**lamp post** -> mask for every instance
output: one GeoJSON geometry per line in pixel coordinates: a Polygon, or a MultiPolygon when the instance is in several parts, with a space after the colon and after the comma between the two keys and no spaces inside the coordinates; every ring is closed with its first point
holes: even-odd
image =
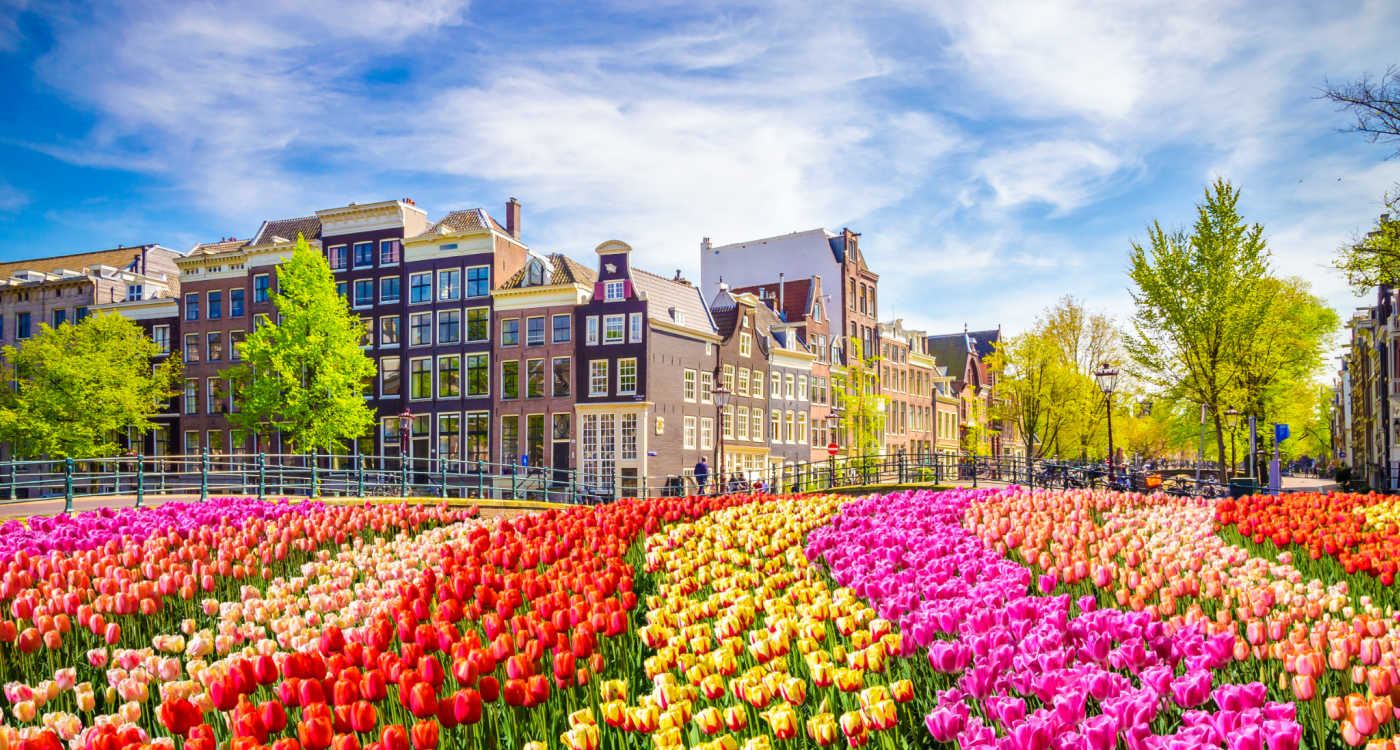
{"type": "Polygon", "coordinates": [[[1225,413],[1230,429],[1230,467],[1229,474],[1234,476],[1236,468],[1236,463],[1235,438],[1241,413],[1234,408],[1230,408],[1225,413]]]}
{"type": "MultiPolygon", "coordinates": [[[[842,415],[841,407],[833,406],[824,418],[828,426],[828,442],[839,444],[838,436],[842,415]]],[[[829,487],[835,487],[835,463],[837,456],[828,451],[828,460],[829,487]]]]}
{"type": "Polygon", "coordinates": [[[1095,379],[1101,391],[1105,394],[1106,404],[1108,443],[1108,475],[1110,482],[1114,479],[1114,452],[1112,426],[1112,394],[1116,386],[1119,372],[1116,368],[1111,367],[1109,363],[1103,363],[1099,369],[1094,374],[1095,379]]]}
{"type": "Polygon", "coordinates": [[[716,430],[718,434],[716,445],[716,494],[720,494],[718,489],[725,480],[723,459],[724,453],[724,430],[723,419],[725,407],[729,404],[731,393],[722,383],[712,390],[713,401],[716,407],[716,430]]]}

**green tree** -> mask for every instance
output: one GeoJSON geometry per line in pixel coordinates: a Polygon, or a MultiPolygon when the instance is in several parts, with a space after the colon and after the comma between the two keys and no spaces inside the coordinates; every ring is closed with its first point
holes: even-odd
{"type": "Polygon", "coordinates": [[[19,347],[5,346],[0,352],[4,360],[4,378],[17,384],[14,389],[0,389],[0,438],[11,444],[17,457],[81,458],[115,455],[120,448],[118,439],[129,431],[143,434],[156,426],[152,419],[174,395],[181,369],[179,358],[173,355],[153,366],[152,361],[160,353],[157,345],[133,322],[116,314],[97,314],[77,324],[65,323],[55,328],[42,324],[38,334],[19,347]]]}
{"type": "Polygon", "coordinates": [[[847,438],[847,452],[850,457],[873,455],[879,452],[885,424],[885,397],[876,392],[879,357],[866,357],[860,340],[852,336],[849,340],[846,374],[840,386],[836,391],[839,395],[839,406],[841,410],[841,426],[847,438]]]}
{"type": "Polygon", "coordinates": [[[362,398],[363,385],[376,375],[376,365],[360,349],[366,326],[348,308],[346,301],[338,294],[332,273],[322,254],[312,250],[301,235],[290,258],[277,269],[277,288],[271,295],[280,319],[275,322],[260,314],[253,332],[243,341],[240,351],[243,364],[222,373],[237,385],[239,411],[229,414],[230,421],[256,435],[278,431],[293,451],[338,450],[373,428],[374,414],[362,398]]]}
{"type": "Polygon", "coordinates": [[[1167,232],[1155,221],[1149,228],[1149,245],[1132,244],[1129,273],[1135,312],[1125,345],[1136,366],[1135,375],[1173,395],[1205,406],[1215,434],[1219,464],[1225,465],[1224,426],[1222,420],[1232,388],[1236,385],[1239,349],[1257,334],[1271,296],[1261,292],[1259,281],[1269,274],[1268,253],[1261,224],[1247,225],[1238,211],[1239,191],[1221,179],[1205,190],[1205,201],[1197,206],[1197,219],[1190,236],[1183,231],[1167,232]]]}
{"type": "Polygon", "coordinates": [[[1385,198],[1387,213],[1381,215],[1374,227],[1363,236],[1342,247],[1334,263],[1335,267],[1344,273],[1349,283],[1358,294],[1366,293],[1377,286],[1384,285],[1392,287],[1400,286],[1400,192],[1385,198]]]}
{"type": "Polygon", "coordinates": [[[1056,342],[1039,329],[1001,340],[989,360],[989,365],[996,376],[1001,405],[996,416],[1016,425],[1028,458],[1036,458],[1057,443],[1066,415],[1065,394],[1074,384],[1075,371],[1068,364],[1056,342]]]}

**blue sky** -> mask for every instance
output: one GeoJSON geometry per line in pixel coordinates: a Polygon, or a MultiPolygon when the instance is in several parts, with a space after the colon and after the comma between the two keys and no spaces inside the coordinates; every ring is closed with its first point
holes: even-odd
{"type": "Polygon", "coordinates": [[[1400,160],[1342,129],[1347,118],[1316,98],[1326,78],[1342,82],[1395,63],[1400,4],[1387,0],[1321,3],[1193,1],[1148,4],[1067,0],[861,4],[629,2],[540,6],[511,2],[314,0],[292,3],[58,3],[0,0],[0,74],[8,116],[0,120],[0,258],[13,259],[155,241],[182,250],[197,242],[251,234],[262,219],[294,216],[348,202],[411,197],[432,216],[480,205],[498,214],[509,195],[523,201],[525,240],[538,251],[562,251],[584,260],[606,238],[629,241],[645,268],[697,277],[700,237],[721,244],[815,227],[854,228],[881,279],[884,316],[936,331],[995,326],[1021,330],[1060,295],[1073,294],[1122,319],[1131,308],[1124,274],[1127,252],[1153,218],[1173,227],[1189,223],[1204,185],[1218,174],[1243,187],[1245,216],[1264,224],[1279,268],[1307,279],[1345,314],[1357,303],[1328,264],[1337,246],[1374,222],[1383,194],[1400,182],[1400,160]]]}

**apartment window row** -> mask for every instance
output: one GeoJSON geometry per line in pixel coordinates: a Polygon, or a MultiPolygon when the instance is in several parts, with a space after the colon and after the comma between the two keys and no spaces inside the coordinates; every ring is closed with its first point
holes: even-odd
{"type": "MultiPolygon", "coordinates": [[[[409,297],[408,301],[411,305],[489,297],[491,288],[490,266],[471,266],[464,269],[460,268],[443,269],[410,273],[407,280],[409,297]]],[[[383,303],[400,301],[400,276],[379,277],[379,301],[383,303]]],[[[355,283],[366,282],[364,302],[360,302],[361,298],[357,289],[355,300],[357,304],[371,304],[374,297],[374,279],[366,279],[355,283]]]]}
{"type": "MultiPolygon", "coordinates": [[[[245,288],[234,288],[226,290],[213,290],[202,294],[194,292],[184,294],[184,321],[200,321],[202,308],[207,320],[217,320],[225,317],[225,298],[228,302],[227,316],[231,318],[242,317],[245,313],[245,288]]],[[[262,280],[261,285],[255,280],[255,301],[267,301],[268,290],[266,283],[268,276],[263,274],[254,278],[262,280]],[[259,288],[262,296],[259,298],[259,288]]]]}
{"type": "MultiPolygon", "coordinates": [[[[546,316],[530,316],[525,318],[525,346],[540,346],[546,344],[546,316]]],[[[568,343],[571,339],[572,316],[568,314],[550,315],[550,330],[548,334],[550,343],[568,343]]],[[[519,346],[521,319],[517,317],[501,319],[501,346],[519,346]]]]}
{"type": "Polygon", "coordinates": [[[547,395],[555,397],[567,397],[571,395],[572,370],[572,361],[570,357],[555,357],[550,360],[548,375],[546,371],[546,360],[542,358],[524,359],[523,385],[522,383],[521,360],[505,360],[501,362],[500,398],[504,400],[514,400],[523,397],[529,399],[543,398],[547,395]]]}
{"type": "Polygon", "coordinates": [[[709,450],[713,448],[714,423],[712,417],[683,416],[683,448],[691,449],[709,450]]]}
{"type": "MultiPolygon", "coordinates": [[[[417,357],[408,359],[408,395],[410,400],[422,400],[465,397],[475,398],[490,396],[490,357],[485,353],[443,355],[436,357],[417,357]]],[[[379,393],[381,398],[402,396],[404,387],[401,357],[384,357],[379,360],[379,393]]]]}
{"type": "Polygon", "coordinates": [[[376,255],[376,242],[367,241],[329,246],[326,251],[327,261],[333,271],[345,270],[352,262],[355,269],[370,268],[376,266],[376,259],[379,266],[392,266],[400,263],[402,254],[401,243],[399,239],[385,239],[378,242],[378,251],[376,255]]]}
{"type": "MultiPolygon", "coordinates": [[[[610,395],[611,376],[611,359],[595,359],[588,362],[588,397],[600,397],[610,395]]],[[[638,366],[636,358],[621,358],[617,360],[616,390],[611,395],[636,395],[638,380],[638,366]]]]}
{"type": "MultiPolygon", "coordinates": [[[[228,341],[228,361],[241,361],[241,345],[246,337],[244,331],[228,331],[226,340],[225,332],[219,331],[205,334],[191,333],[185,334],[182,356],[185,363],[199,363],[202,359],[209,362],[223,361],[225,357],[225,341],[228,341]]],[[[154,326],[153,337],[163,352],[169,352],[169,326],[154,326]]]]}
{"type": "Polygon", "coordinates": [[[643,334],[642,313],[625,314],[591,315],[586,317],[586,341],[588,345],[608,344],[641,343],[643,334]]]}
{"type": "MultiPolygon", "coordinates": [[[[239,406],[230,382],[223,377],[206,377],[203,383],[203,413],[207,415],[217,415],[239,412],[239,406]]],[[[183,414],[188,415],[197,415],[201,413],[201,381],[196,378],[187,378],[184,385],[183,398],[183,414]]]]}

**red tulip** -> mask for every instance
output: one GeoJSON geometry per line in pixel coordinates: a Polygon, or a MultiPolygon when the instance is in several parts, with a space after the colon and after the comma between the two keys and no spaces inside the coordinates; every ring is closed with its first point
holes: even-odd
{"type": "Polygon", "coordinates": [[[413,727],[411,732],[413,749],[418,750],[436,750],[439,740],[439,727],[435,721],[417,722],[413,727]]]}
{"type": "Polygon", "coordinates": [[[162,723],[173,735],[186,736],[190,729],[202,721],[202,713],[193,703],[183,698],[177,698],[162,703],[159,709],[159,716],[162,723]]]}
{"type": "Polygon", "coordinates": [[[434,687],[428,682],[415,682],[409,692],[409,710],[417,718],[424,718],[435,715],[437,710],[437,697],[434,687]]]}
{"type": "Polygon", "coordinates": [[[529,696],[529,700],[528,705],[534,706],[544,702],[548,699],[550,692],[549,682],[545,676],[536,674],[530,677],[527,682],[527,688],[529,696]]]}
{"type": "Polygon", "coordinates": [[[408,750],[409,746],[409,739],[408,732],[402,725],[396,724],[386,726],[381,732],[380,742],[384,750],[408,750]]]}
{"type": "Polygon", "coordinates": [[[361,750],[361,746],[358,737],[352,734],[338,734],[333,737],[331,746],[331,750],[361,750]]]}
{"type": "Polygon", "coordinates": [[[333,733],[331,722],[323,718],[300,721],[297,726],[297,737],[302,747],[308,750],[324,750],[330,746],[333,733]]]}
{"type": "Polygon", "coordinates": [[[209,685],[209,697],[218,711],[231,711],[236,705],[240,694],[228,678],[217,678],[209,685]]]}
{"type": "Polygon", "coordinates": [[[488,703],[492,703],[499,699],[500,693],[500,689],[498,681],[494,676],[484,676],[479,679],[479,686],[480,694],[483,700],[488,703]]]}
{"type": "Polygon", "coordinates": [[[261,703],[258,709],[264,725],[270,733],[279,733],[287,726],[288,721],[285,709],[281,702],[273,700],[261,703]]]}
{"type": "Polygon", "coordinates": [[[343,678],[336,681],[332,690],[333,704],[338,706],[352,704],[360,698],[358,683],[351,679],[345,679],[343,678]]]}
{"type": "Polygon", "coordinates": [[[470,688],[463,688],[455,694],[452,701],[453,705],[454,717],[458,723],[466,725],[473,725],[481,720],[483,712],[482,696],[477,690],[470,688]]]}
{"type": "Polygon", "coordinates": [[[377,709],[370,703],[364,700],[360,700],[351,707],[350,716],[350,723],[353,730],[360,733],[368,733],[377,725],[377,709]]]}
{"type": "Polygon", "coordinates": [[[280,738],[273,742],[271,750],[300,750],[300,746],[296,738],[280,738]]]}

